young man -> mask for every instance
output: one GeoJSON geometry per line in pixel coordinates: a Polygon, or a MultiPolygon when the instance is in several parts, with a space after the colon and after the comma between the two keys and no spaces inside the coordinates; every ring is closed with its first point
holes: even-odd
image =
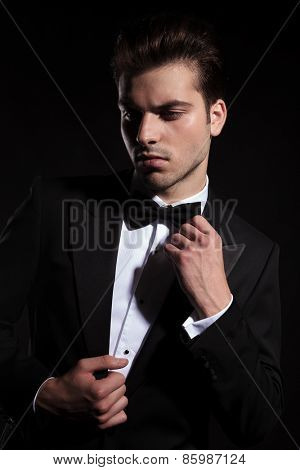
{"type": "Polygon", "coordinates": [[[124,29],[118,39],[112,64],[118,91],[122,136],[134,167],[117,175],[51,179],[37,178],[28,198],[9,221],[0,239],[1,313],[1,357],[2,399],[22,431],[25,447],[40,448],[155,449],[208,449],[208,426],[212,413],[237,447],[255,447],[272,429],[282,411],[282,385],[280,369],[280,303],[278,279],[278,245],[233,213],[228,204],[222,205],[209,184],[207,169],[211,138],[220,134],[226,119],[220,55],[209,30],[195,19],[170,15],[148,18],[124,29]],[[21,359],[17,355],[17,345],[11,332],[26,302],[29,307],[32,355],[21,359]],[[107,215],[114,208],[113,218],[107,215]]]}

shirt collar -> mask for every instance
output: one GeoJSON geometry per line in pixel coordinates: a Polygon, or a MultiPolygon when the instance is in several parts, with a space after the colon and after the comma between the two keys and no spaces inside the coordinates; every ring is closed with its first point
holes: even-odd
{"type": "MultiPolygon", "coordinates": [[[[173,206],[175,206],[186,203],[201,202],[201,213],[203,213],[204,208],[208,198],[208,194],[209,178],[206,173],[206,182],[204,188],[199,192],[193,195],[171,204],[173,206]]],[[[132,195],[135,189],[136,189],[141,193],[146,195],[145,188],[142,187],[136,178],[135,172],[131,181],[130,191],[132,195]]],[[[151,199],[161,206],[169,205],[163,201],[159,196],[155,195],[151,199]]]]}

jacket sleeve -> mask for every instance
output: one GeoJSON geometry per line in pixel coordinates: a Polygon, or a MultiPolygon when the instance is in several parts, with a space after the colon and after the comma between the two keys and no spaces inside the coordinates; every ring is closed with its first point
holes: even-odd
{"type": "Polygon", "coordinates": [[[283,411],[283,391],[280,367],[281,332],[281,314],[278,267],[279,261],[279,246],[275,243],[272,248],[265,265],[246,303],[243,307],[238,303],[236,295],[229,309],[200,335],[191,340],[181,331],[181,338],[190,352],[194,360],[207,370],[211,407],[222,428],[232,441],[242,448],[256,446],[272,430],[283,411]]]}
{"type": "Polygon", "coordinates": [[[0,391],[0,400],[9,413],[14,417],[18,417],[32,406],[32,401],[39,386],[49,375],[47,368],[33,356],[20,358],[18,343],[15,332],[15,326],[22,314],[29,298],[33,295],[36,287],[40,251],[41,215],[41,177],[37,177],[31,186],[29,194],[8,220],[0,235],[0,380],[1,384],[0,391]]]}

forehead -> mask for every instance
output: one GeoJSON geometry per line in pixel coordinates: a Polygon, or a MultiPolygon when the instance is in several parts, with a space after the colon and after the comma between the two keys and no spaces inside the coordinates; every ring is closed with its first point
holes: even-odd
{"type": "Polygon", "coordinates": [[[127,102],[132,102],[138,105],[144,105],[151,102],[151,105],[159,105],[161,101],[182,100],[192,99],[193,95],[200,95],[196,88],[197,79],[196,74],[193,70],[186,65],[180,63],[176,63],[154,68],[152,69],[131,77],[127,77],[123,74],[120,78],[118,86],[119,96],[119,100],[123,105],[127,102]]]}

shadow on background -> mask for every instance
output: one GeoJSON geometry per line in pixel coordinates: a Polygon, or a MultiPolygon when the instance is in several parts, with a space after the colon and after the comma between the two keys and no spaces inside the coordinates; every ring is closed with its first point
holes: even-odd
{"type": "MultiPolygon", "coordinates": [[[[0,215],[0,231],[4,226],[6,220],[25,197],[35,175],[63,175],[96,174],[110,171],[109,165],[116,169],[127,168],[130,163],[120,134],[119,113],[116,103],[116,90],[110,74],[109,62],[114,40],[123,20],[136,15],[135,9],[114,7],[114,12],[104,14],[89,6],[73,7],[22,4],[17,2],[5,2],[14,18],[65,95],[65,100],[10,18],[0,5],[1,62],[0,113],[1,132],[0,215]],[[66,100],[73,106],[81,121],[74,114],[66,100]]],[[[300,323],[298,312],[299,269],[295,254],[299,250],[296,235],[296,221],[300,212],[296,202],[296,178],[298,137],[296,104],[298,96],[299,78],[296,66],[296,25],[300,15],[297,10],[283,29],[230,109],[226,125],[221,136],[213,142],[208,172],[211,182],[221,197],[238,199],[237,213],[278,243],[281,248],[281,283],[283,343],[282,369],[284,374],[286,406],[283,422],[294,439],[300,444],[299,416],[300,372],[298,361],[300,354],[298,334],[300,323]]],[[[186,9],[213,22],[221,35],[227,67],[227,103],[230,103],[269,46],[297,2],[284,2],[276,5],[262,7],[261,3],[214,2],[213,6],[193,6],[192,2],[185,2],[186,9]]],[[[261,448],[295,449],[295,445],[280,422],[261,448]]],[[[211,424],[212,448],[234,448],[224,435],[216,422],[211,424]]],[[[22,332],[22,348],[25,354],[28,346],[26,338],[27,323],[25,315],[18,327],[18,333],[22,332]]],[[[142,12],[159,11],[155,6],[142,12]]]]}

